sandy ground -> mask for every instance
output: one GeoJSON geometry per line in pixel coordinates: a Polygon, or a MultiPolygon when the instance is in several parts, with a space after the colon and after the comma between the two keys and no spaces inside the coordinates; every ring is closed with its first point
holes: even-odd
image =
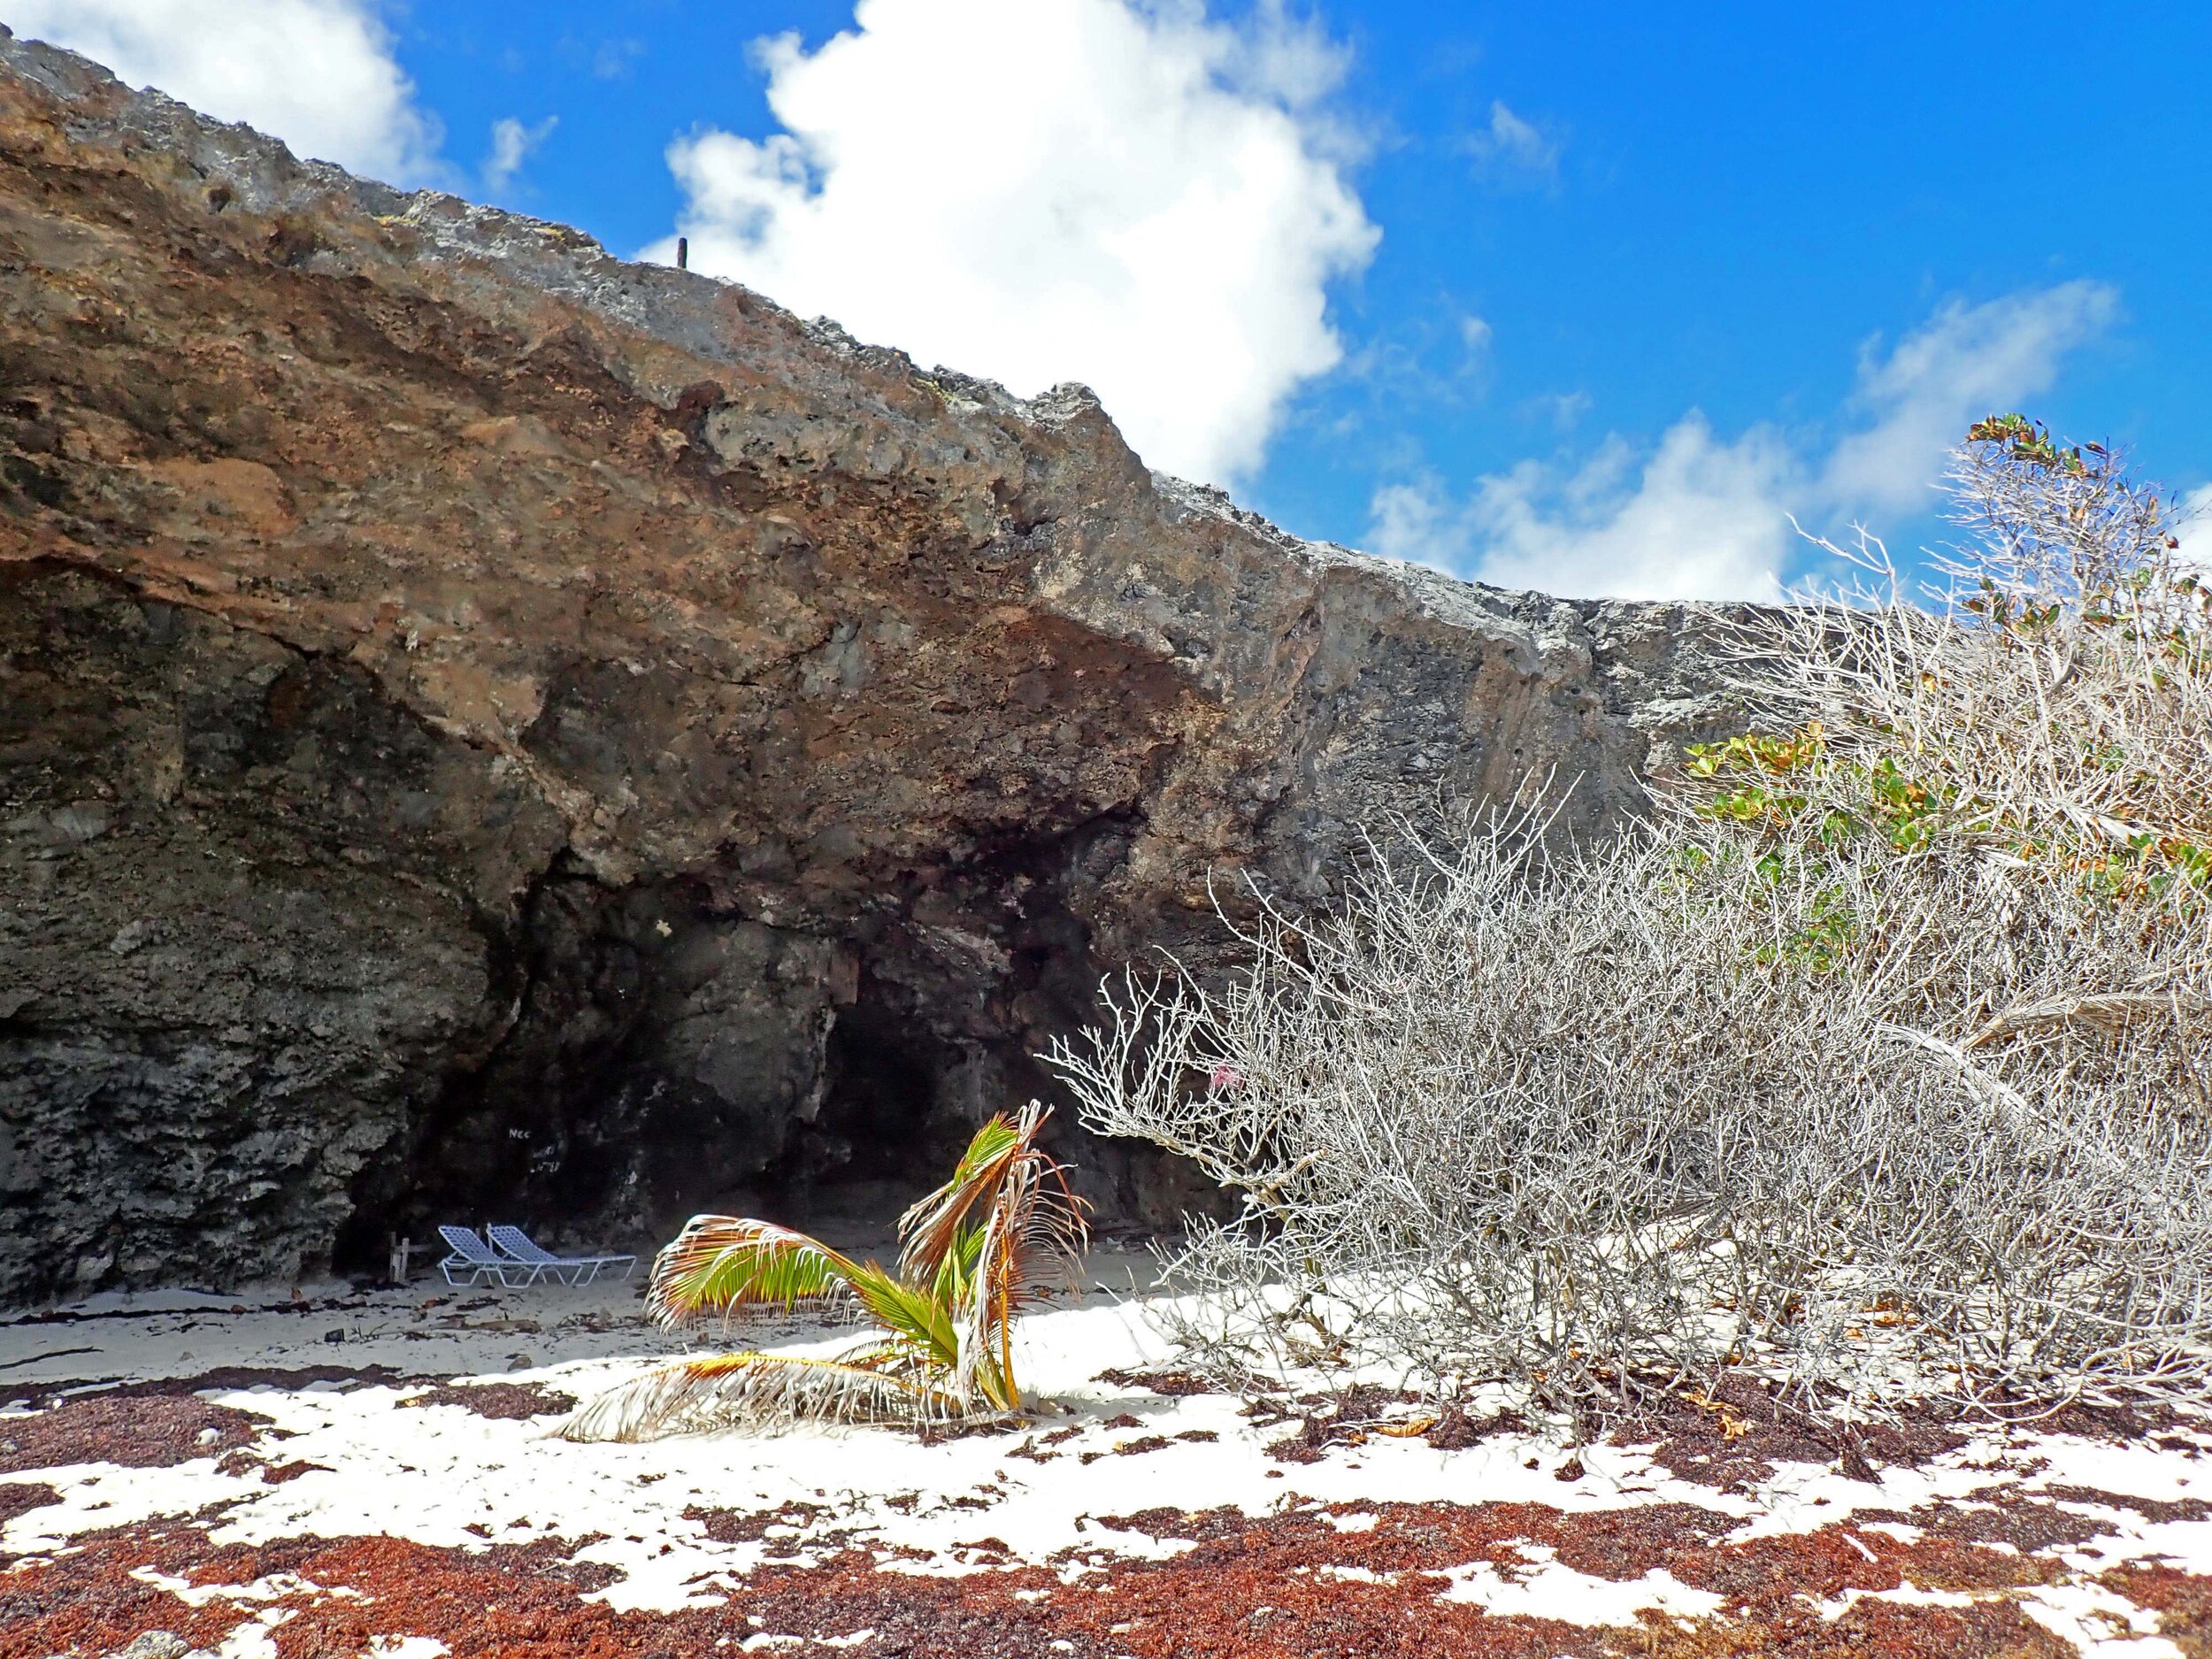
{"type": "MultiPolygon", "coordinates": [[[[1690,1402],[1641,1438],[1568,1451],[1505,1421],[1450,1419],[1386,1395],[1255,1415],[1232,1396],[1180,1392],[1136,1299],[1092,1293],[1024,1322],[1020,1371],[1046,1403],[1033,1428],[934,1440],[883,1429],[692,1437],[634,1446],[573,1445],[546,1434],[565,1408],[681,1349],[640,1318],[636,1286],[455,1292],[434,1282],[403,1292],[115,1296],[0,1325],[0,1655],[106,1655],[155,1630],[143,1659],[201,1648],[226,1655],[704,1655],[768,1649],[949,1655],[1897,1653],[2191,1659],[2212,1654],[2212,1432],[2198,1422],[2083,1414],[2033,1430],[1905,1433],[1840,1453],[1743,1399],[1690,1402]]],[[[808,1352],[844,1340],[838,1331],[779,1318],[748,1326],[744,1342],[808,1352]]],[[[1141,1257],[1099,1261],[1107,1282],[1141,1283],[1141,1257]]]]}

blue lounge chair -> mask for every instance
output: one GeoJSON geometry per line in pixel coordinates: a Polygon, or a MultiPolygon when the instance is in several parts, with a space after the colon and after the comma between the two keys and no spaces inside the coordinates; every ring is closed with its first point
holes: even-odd
{"type": "Polygon", "coordinates": [[[516,1264],[548,1273],[571,1286],[592,1281],[602,1270],[621,1264],[621,1278],[626,1282],[634,1268],[634,1255],[615,1254],[562,1256],[546,1251],[518,1227],[509,1225],[491,1225],[485,1230],[493,1246],[516,1264]]]}
{"type": "Polygon", "coordinates": [[[449,1285],[457,1286],[481,1284],[489,1277],[503,1286],[511,1288],[534,1282],[543,1271],[541,1267],[523,1263],[498,1255],[473,1229],[454,1225],[442,1225],[437,1229],[452,1252],[437,1264],[449,1285]]]}

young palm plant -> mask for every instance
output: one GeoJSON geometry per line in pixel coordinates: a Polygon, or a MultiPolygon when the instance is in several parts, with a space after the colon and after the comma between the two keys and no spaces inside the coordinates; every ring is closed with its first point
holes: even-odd
{"type": "Polygon", "coordinates": [[[810,1236],[768,1221],[710,1215],[695,1216],[655,1260],[647,1309],[664,1325],[680,1327],[755,1307],[843,1306],[874,1322],[874,1333],[836,1356],[814,1359],[746,1351],[686,1360],[649,1373],[587,1404],[559,1428],[565,1439],[638,1440],[689,1430],[808,1421],[953,1424],[1013,1414],[1024,1406],[1010,1353],[1013,1317],[1054,1278],[1073,1273],[1087,1240],[1086,1205],[1068,1187],[1064,1167],[1036,1145],[1050,1110],[1034,1101],[1015,1116],[996,1115],[977,1131],[949,1180],[901,1217],[898,1271],[849,1258],[810,1236]]]}

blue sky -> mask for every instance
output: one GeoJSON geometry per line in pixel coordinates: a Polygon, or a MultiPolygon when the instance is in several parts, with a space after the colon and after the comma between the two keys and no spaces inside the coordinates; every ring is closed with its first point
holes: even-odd
{"type": "Polygon", "coordinates": [[[1997,403],[2131,448],[2144,472],[2194,489],[2212,465],[2212,123],[2200,91],[2212,59],[2212,5],[1844,7],[1330,4],[1310,9],[1104,0],[871,0],[853,4],[653,0],[629,5],[371,0],[0,0],[0,18],[338,160],[580,226],[620,252],[665,251],[680,224],[701,265],[913,350],[1037,391],[1058,377],[1091,380],[1149,459],[1219,481],[1290,528],[1509,582],[1580,593],[1757,593],[1813,567],[1785,515],[1835,533],[1861,518],[1904,551],[1940,533],[1929,514],[1944,435],[1997,403]]]}

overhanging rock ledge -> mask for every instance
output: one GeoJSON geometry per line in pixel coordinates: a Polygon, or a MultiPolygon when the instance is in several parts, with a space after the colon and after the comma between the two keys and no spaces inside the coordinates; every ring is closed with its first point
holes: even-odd
{"type": "MultiPolygon", "coordinates": [[[[818,1202],[837,1182],[901,1183],[983,1111],[1049,1088],[1029,1056],[1084,1018],[1099,972],[1155,949],[1217,953],[1207,876],[1246,873],[1296,903],[1325,895],[1377,815],[1509,791],[1532,773],[1575,780],[1571,826],[1594,833],[1639,810],[1647,772],[1724,717],[1692,607],[1555,602],[1295,540],[1212,493],[1150,474],[1081,388],[1028,400],[803,322],[740,288],[615,258],[572,229],[352,179],[34,42],[0,45],[0,1302],[136,1284],[276,1279],[378,1259],[387,1233],[487,1217],[646,1240],[696,1206],[818,1202]]],[[[1158,1222],[1189,1199],[1171,1171],[1095,1144],[1078,1152],[1110,1214],[1158,1222]]]]}

